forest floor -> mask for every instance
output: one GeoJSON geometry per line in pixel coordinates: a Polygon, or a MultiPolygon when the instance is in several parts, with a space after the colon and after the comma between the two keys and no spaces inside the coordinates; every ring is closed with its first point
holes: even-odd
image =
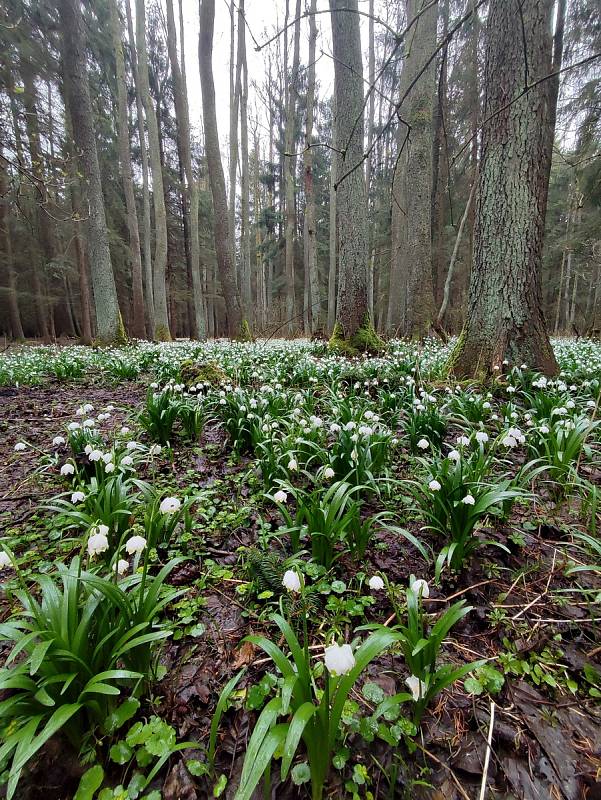
{"type": "MultiPolygon", "coordinates": [[[[261,648],[243,637],[264,633],[286,648],[269,616],[283,610],[297,624],[301,615],[280,584],[285,565],[295,564],[313,590],[309,618],[310,652],[321,660],[327,635],[351,643],[363,625],[402,623],[404,589],[415,576],[428,580],[429,596],[422,601],[431,622],[453,603],[462,600],[472,608],[447,634],[437,659],[457,667],[477,661],[482,665],[432,697],[418,727],[413,727],[410,701],[378,722],[373,711],[384,698],[406,691],[407,668],[397,648],[378,656],[366,667],[345,705],[328,782],[327,797],[388,798],[482,798],[481,787],[496,798],[601,798],[601,552],[577,536],[597,533],[596,489],[601,484],[598,431],[591,428],[573,465],[552,485],[541,471],[506,515],[487,515],[477,526],[477,547],[457,570],[444,569],[438,580],[433,579],[441,534],[427,528],[407,482],[426,482],[435,452],[453,451],[461,437],[487,430],[491,442],[505,442],[515,426],[553,427],[559,416],[533,403],[533,378],[517,370],[486,391],[469,384],[447,390],[436,369],[439,352],[426,369],[425,356],[401,346],[386,359],[363,360],[347,367],[315,346],[275,343],[257,353],[237,345],[231,357],[184,346],[123,376],[94,362],[72,375],[44,365],[28,370],[33,386],[6,375],[0,389],[0,542],[11,546],[26,582],[37,573],[53,574],[57,562],[67,563],[82,550],[84,531],[69,526],[48,504],[83,484],[59,473],[70,451],[52,443],[89,403],[105,446],[129,439],[151,447],[153,433],[139,424],[150,383],[184,382],[183,371],[188,358],[219,363],[224,379],[192,391],[206,411],[198,437],[170,436],[170,446],[136,464],[136,478],[148,482],[161,497],[189,498],[188,514],[164,549],[152,554],[157,567],[171,557],[184,556],[167,581],[186,591],[165,609],[172,635],[161,648],[159,678],[142,704],[139,719],[157,716],[174,729],[177,740],[197,742],[199,746],[171,756],[149,786],[166,800],[187,800],[212,796],[234,797],[253,727],[264,704],[278,691],[277,670],[261,648]],[[284,521],[273,492],[283,486],[306,488],[333,455],[330,425],[364,417],[367,409],[387,422],[386,453],[360,508],[363,521],[384,511],[387,516],[374,530],[364,554],[358,555],[341,539],[334,544],[337,560],[322,569],[312,561],[309,542],[295,563],[288,538],[277,531],[284,521]],[[269,455],[229,408],[235,394],[241,417],[261,399],[264,382],[286,399],[268,410],[279,436],[299,408],[307,439],[324,447],[318,458],[307,458],[290,428],[272,473],[260,467],[269,455]],[[220,719],[215,769],[210,775],[194,766],[204,761],[212,716],[224,685],[242,668],[246,668],[220,719]],[[482,419],[459,412],[458,396],[475,398],[486,410],[482,419]],[[386,590],[372,591],[367,582],[374,575],[385,576],[386,590]],[[399,526],[421,543],[425,555],[393,526],[399,526]],[[270,585],[267,561],[278,579],[270,585]]],[[[53,739],[21,779],[17,798],[72,798],[90,761],[53,739]]],[[[591,413],[591,397],[598,403],[599,387],[585,370],[601,363],[601,348],[593,343],[574,367],[578,343],[568,343],[565,381],[539,390],[553,396],[571,419],[591,413]]],[[[113,798],[118,787],[126,786],[136,765],[109,758],[107,742],[96,736],[95,749],[113,798]]],[[[516,435],[516,446],[501,450],[486,479],[517,473],[532,455],[516,435]]],[[[279,768],[272,769],[273,798],[309,797],[307,785],[279,781],[279,768]]],[[[17,608],[10,571],[3,573],[0,619],[6,622],[17,608]]],[[[10,644],[0,641],[0,658],[9,654],[10,644]]],[[[69,351],[54,350],[52,356],[70,360],[69,351]]]]}

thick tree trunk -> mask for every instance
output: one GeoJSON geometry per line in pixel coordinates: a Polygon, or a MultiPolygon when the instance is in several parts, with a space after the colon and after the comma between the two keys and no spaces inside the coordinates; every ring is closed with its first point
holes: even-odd
{"type": "Polygon", "coordinates": [[[148,133],[148,142],[152,180],[155,234],[155,251],[152,282],[154,311],[154,336],[159,340],[171,340],[167,303],[166,275],[167,271],[167,223],[164,196],[164,186],[161,163],[159,138],[157,121],[150,91],[146,42],[145,7],[144,0],[136,0],[136,40],[138,59],[138,73],[139,87],[143,102],[148,133]]]}
{"type": "Polygon", "coordinates": [[[214,219],[214,239],[220,280],[226,308],[228,335],[233,338],[247,335],[248,323],[243,317],[241,302],[236,282],[234,265],[231,256],[231,241],[232,233],[229,229],[229,219],[224,174],[221,159],[216,113],[212,60],[215,7],[215,0],[200,0],[199,66],[200,70],[206,155],[213,203],[214,219]]]}
{"type": "MultiPolygon", "coordinates": [[[[433,100],[435,92],[435,61],[431,62],[412,89],[408,98],[408,119],[410,130],[407,153],[406,182],[407,243],[406,248],[408,268],[407,275],[406,334],[415,338],[421,338],[429,334],[435,317],[432,269],[432,205],[433,100]]],[[[412,79],[421,71],[435,49],[438,7],[434,6],[421,15],[415,27],[415,31],[407,62],[408,72],[412,79]]],[[[409,18],[414,17],[427,4],[427,0],[411,0],[409,18]]]]}
{"type": "MultiPolygon", "coordinates": [[[[337,272],[337,225],[336,202],[336,176],[337,154],[333,148],[331,152],[331,163],[329,189],[329,255],[328,288],[327,327],[329,335],[333,333],[336,320],[336,294],[337,272]]],[[[332,102],[333,117],[332,128],[332,147],[337,148],[335,119],[336,115],[336,99],[333,95],[332,102]]]]}
{"type": "Polygon", "coordinates": [[[543,81],[524,94],[524,87],[549,74],[551,70],[551,36],[552,0],[525,0],[521,6],[501,0],[491,2],[487,24],[487,53],[485,73],[485,102],[475,230],[474,261],[470,282],[468,317],[452,360],[454,373],[465,376],[488,375],[506,359],[512,364],[524,363],[547,374],[556,374],[557,366],[543,319],[540,274],[550,164],[546,157],[550,106],[550,86],[543,81]],[[523,24],[524,37],[515,35],[523,24]]]}
{"type": "Polygon", "coordinates": [[[129,134],[129,127],[127,103],[127,90],[122,42],[122,27],[116,0],[110,0],[110,17],[116,68],[118,147],[122,181],[126,204],[126,211],[131,259],[132,281],[132,313],[131,332],[135,338],[146,338],[140,240],[134,189],[129,134]]]}
{"type": "Polygon", "coordinates": [[[7,212],[7,205],[9,201],[8,192],[8,183],[4,161],[0,149],[0,257],[4,263],[2,271],[6,280],[6,292],[11,331],[13,339],[24,339],[24,333],[21,320],[16,285],[16,274],[14,268],[12,242],[9,216],[7,212]]]}
{"type": "Polygon", "coordinates": [[[339,278],[337,320],[331,341],[332,347],[348,351],[378,349],[380,342],[374,331],[368,308],[368,260],[367,201],[362,159],[364,138],[363,71],[357,0],[330,0],[330,10],[335,77],[334,90],[336,98],[336,138],[339,151],[337,166],[336,204],[339,263],[339,278]]]}
{"type": "Polygon", "coordinates": [[[313,173],[313,151],[312,147],[314,110],[315,100],[315,62],[317,31],[317,26],[315,18],[316,0],[311,0],[309,23],[309,58],[307,84],[304,165],[305,198],[304,243],[305,256],[304,260],[306,273],[305,277],[307,310],[308,332],[313,333],[322,322],[321,305],[317,258],[317,242],[315,196],[313,173]]]}
{"type": "Polygon", "coordinates": [[[124,336],[111,260],[94,125],[94,114],[89,91],[84,24],[79,0],[61,0],[60,9],[64,47],[63,58],[65,87],[75,144],[79,152],[80,171],[86,179],[82,190],[87,201],[88,213],[86,226],[89,260],[94,298],[97,336],[102,342],[116,342],[124,336]]]}
{"type": "Polygon", "coordinates": [[[236,198],[238,159],[238,125],[241,77],[240,73],[241,67],[240,61],[236,65],[236,20],[234,3],[230,3],[230,45],[229,78],[230,83],[229,156],[228,170],[229,174],[229,194],[228,198],[229,228],[231,235],[231,259],[235,269],[237,285],[240,291],[240,281],[237,267],[236,250],[236,198]]]}
{"type": "MultiPolygon", "coordinates": [[[[432,265],[434,298],[437,305],[441,304],[445,259],[444,236],[447,214],[447,204],[449,173],[449,161],[447,144],[446,127],[448,123],[448,47],[445,46],[441,52],[439,62],[439,75],[434,107],[434,125],[432,171],[432,265]]],[[[444,0],[442,7],[442,36],[447,37],[449,24],[449,0],[444,0]]]]}
{"type": "MultiPolygon", "coordinates": [[[[167,0],[167,42],[172,74],[178,136],[178,145],[181,156],[186,185],[182,189],[184,198],[185,212],[190,239],[188,247],[192,282],[194,316],[193,325],[193,334],[201,340],[206,339],[206,326],[200,265],[199,225],[198,220],[198,193],[192,167],[190,127],[187,93],[177,54],[177,39],[173,6],[173,0],[167,0]]],[[[180,47],[185,46],[182,40],[180,47]]]]}

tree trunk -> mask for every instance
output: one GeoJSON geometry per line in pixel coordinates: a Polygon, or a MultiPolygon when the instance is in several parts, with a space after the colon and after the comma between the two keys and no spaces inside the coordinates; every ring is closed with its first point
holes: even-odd
{"type": "Polygon", "coordinates": [[[135,92],[138,133],[141,157],[142,171],[143,234],[141,251],[143,256],[144,265],[145,313],[147,333],[150,339],[154,339],[154,302],[152,280],[151,212],[150,207],[149,174],[148,156],[144,124],[144,115],[142,99],[138,76],[138,62],[132,18],[130,0],[125,0],[131,68],[133,76],[135,92]]]}
{"type": "Polygon", "coordinates": [[[231,241],[232,233],[229,229],[229,219],[224,174],[221,159],[216,113],[212,60],[215,7],[215,0],[200,0],[199,64],[201,84],[206,155],[213,203],[215,248],[220,279],[226,310],[228,333],[230,337],[246,337],[248,329],[248,320],[244,319],[231,256],[231,241]]]}
{"type": "MultiPolygon", "coordinates": [[[[406,181],[407,187],[407,239],[406,252],[408,265],[406,311],[407,320],[406,333],[413,338],[421,338],[429,334],[435,317],[432,271],[432,205],[433,100],[435,91],[435,61],[431,62],[412,89],[408,98],[408,119],[410,130],[407,152],[406,181]]],[[[415,33],[408,57],[407,68],[412,81],[424,65],[435,49],[437,20],[437,6],[433,7],[421,15],[415,27],[415,33]]],[[[409,17],[412,18],[427,4],[425,0],[411,0],[409,17]]]]}
{"type": "MultiPolygon", "coordinates": [[[[336,173],[337,155],[334,148],[331,152],[331,163],[329,189],[329,254],[327,322],[328,334],[332,334],[335,326],[336,318],[337,247],[337,236],[336,193],[335,187],[336,183],[336,173]]],[[[332,102],[333,119],[332,124],[332,147],[337,148],[335,116],[336,118],[336,99],[333,95],[332,102]]]]}
{"type": "MultiPolygon", "coordinates": [[[[191,144],[189,112],[186,88],[181,70],[177,52],[177,39],[173,6],[173,0],[167,0],[167,41],[172,74],[178,138],[178,145],[182,160],[186,186],[182,188],[184,198],[185,212],[190,238],[189,244],[190,266],[192,281],[194,315],[193,334],[201,340],[206,340],[206,326],[200,265],[199,225],[198,220],[198,192],[192,168],[191,144]]],[[[183,51],[184,44],[183,39],[179,44],[183,51]]]]}
{"type": "Polygon", "coordinates": [[[376,335],[369,315],[367,282],[368,272],[367,201],[362,159],[364,137],[363,70],[357,0],[330,0],[330,10],[335,77],[334,92],[336,99],[336,137],[340,151],[337,164],[336,204],[339,264],[339,279],[337,320],[331,341],[331,347],[347,352],[374,350],[380,348],[380,341],[376,335]]]}
{"type": "Polygon", "coordinates": [[[241,77],[241,63],[236,64],[235,49],[236,38],[235,15],[235,8],[234,3],[230,3],[230,51],[229,72],[230,88],[229,151],[229,161],[228,165],[229,173],[229,228],[231,235],[231,259],[234,266],[237,284],[240,291],[240,282],[238,273],[236,253],[236,199],[238,156],[238,124],[241,77]]]}
{"type": "Polygon", "coordinates": [[[551,36],[552,0],[525,0],[519,9],[516,4],[495,0],[491,3],[487,24],[487,52],[485,72],[485,106],[474,241],[474,262],[471,274],[467,320],[452,360],[454,372],[462,376],[489,375],[507,359],[511,365],[523,363],[546,374],[556,374],[557,366],[543,319],[540,275],[550,164],[546,156],[549,131],[550,95],[548,82],[543,81],[524,94],[523,87],[551,72],[551,36]],[[523,25],[523,37],[515,34],[523,25]]]}
{"type": "Polygon", "coordinates": [[[164,196],[164,185],[161,165],[160,146],[157,121],[150,91],[147,50],[146,44],[145,5],[144,0],[136,0],[136,40],[138,59],[138,81],[144,109],[148,134],[148,142],[152,180],[155,234],[155,250],[152,286],[153,291],[154,331],[155,338],[162,341],[171,340],[167,303],[166,275],[167,271],[167,223],[164,196]]]}
{"type": "MultiPolygon", "coordinates": [[[[372,179],[373,172],[372,165],[373,154],[371,150],[373,145],[375,109],[375,61],[374,0],[369,0],[368,41],[368,80],[369,88],[367,134],[367,149],[370,154],[366,162],[366,170],[365,174],[368,215],[371,209],[372,179]]],[[[374,242],[375,224],[370,224],[368,230],[368,250],[369,254],[368,269],[368,307],[370,318],[374,321],[374,263],[375,259],[374,242]]]]}
{"type": "Polygon", "coordinates": [[[252,305],[251,286],[250,243],[250,192],[249,169],[248,132],[248,76],[245,33],[245,15],[244,0],[239,0],[238,11],[238,65],[241,74],[240,97],[240,139],[241,173],[241,233],[240,256],[240,289],[242,305],[250,319],[252,305]]]}
{"type": "Polygon", "coordinates": [[[304,164],[305,202],[305,228],[304,245],[305,255],[304,259],[306,272],[305,281],[307,288],[307,314],[309,326],[308,332],[313,333],[322,322],[319,280],[317,258],[317,242],[315,196],[313,173],[313,152],[312,147],[314,110],[315,100],[315,62],[317,31],[317,26],[315,18],[316,6],[316,0],[311,0],[309,23],[309,58],[307,84],[304,164]]]}
{"type": "Polygon", "coordinates": [[[81,10],[80,0],[62,0],[59,7],[63,32],[63,58],[65,87],[75,144],[79,152],[80,171],[85,179],[83,190],[87,201],[88,213],[86,225],[89,260],[93,288],[97,335],[100,340],[108,343],[120,340],[124,336],[111,260],[94,125],[94,114],[89,91],[84,23],[81,10]]]}
{"type": "Polygon", "coordinates": [[[132,315],[131,332],[134,337],[144,339],[146,335],[144,313],[144,304],[140,242],[137,213],[134,190],[129,134],[129,127],[127,103],[127,88],[125,76],[125,65],[122,44],[122,27],[116,0],[110,0],[109,5],[116,70],[117,100],[117,117],[119,157],[123,187],[125,198],[132,273],[132,315]]]}
{"type": "MultiPolygon", "coordinates": [[[[445,258],[444,235],[447,213],[447,202],[449,175],[449,157],[447,145],[446,126],[448,118],[448,45],[441,50],[438,89],[435,97],[432,172],[432,265],[434,298],[437,305],[441,305],[445,258]]],[[[444,0],[442,7],[442,36],[447,37],[449,24],[449,0],[444,0]]]]}
{"type": "Polygon", "coordinates": [[[4,271],[6,278],[6,285],[7,301],[9,312],[10,325],[13,339],[24,340],[24,335],[18,301],[16,285],[16,274],[14,268],[12,242],[9,216],[7,212],[7,206],[9,201],[8,190],[8,184],[3,156],[0,149],[0,244],[2,260],[4,264],[4,271]]]}

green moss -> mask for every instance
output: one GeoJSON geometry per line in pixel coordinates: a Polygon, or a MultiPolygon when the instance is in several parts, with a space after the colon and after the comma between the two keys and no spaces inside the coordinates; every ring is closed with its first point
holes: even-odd
{"type": "Polygon", "coordinates": [[[240,326],[240,330],[239,334],[236,338],[237,341],[246,342],[252,342],[253,338],[249,323],[246,319],[243,319],[240,326]]]}
{"type": "Polygon", "coordinates": [[[128,344],[128,339],[121,314],[119,313],[118,325],[117,329],[116,338],[116,344],[119,346],[124,346],[128,344]]]}
{"type": "Polygon", "coordinates": [[[188,386],[194,385],[198,383],[207,383],[213,386],[218,386],[227,380],[227,374],[213,361],[202,363],[195,362],[191,360],[187,360],[182,362],[180,369],[181,380],[188,386]]]}
{"type": "Polygon", "coordinates": [[[91,346],[97,348],[118,346],[117,347],[126,346],[129,342],[121,314],[119,313],[116,332],[113,339],[105,339],[101,337],[96,337],[90,342],[91,346]]]}
{"type": "Polygon", "coordinates": [[[161,342],[166,342],[172,340],[168,327],[162,325],[158,325],[155,330],[155,340],[161,342]]]}
{"type": "Polygon", "coordinates": [[[332,351],[342,355],[352,356],[361,353],[376,353],[380,352],[385,348],[385,344],[376,332],[371,321],[370,315],[366,313],[362,324],[348,340],[344,335],[344,331],[342,326],[338,321],[336,323],[329,342],[329,349],[332,351]]]}

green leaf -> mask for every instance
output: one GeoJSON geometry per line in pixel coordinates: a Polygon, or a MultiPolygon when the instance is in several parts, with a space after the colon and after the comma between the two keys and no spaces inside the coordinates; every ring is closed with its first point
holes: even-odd
{"type": "Polygon", "coordinates": [[[228,780],[227,775],[221,774],[218,779],[214,785],[213,790],[213,797],[217,798],[221,796],[225,790],[227,786],[228,780]]]}
{"type": "Polygon", "coordinates": [[[133,749],[123,740],[121,740],[111,746],[109,753],[111,760],[120,765],[123,765],[129,762],[133,754],[133,749]]]}
{"type": "Polygon", "coordinates": [[[103,729],[106,734],[113,734],[135,715],[140,707],[140,701],[132,697],[127,699],[116,708],[106,719],[103,725],[103,729]]]}
{"type": "Polygon", "coordinates": [[[186,760],[185,765],[189,773],[195,777],[201,777],[208,774],[210,770],[209,765],[205,763],[195,759],[191,760],[186,760]]]}
{"type": "Polygon", "coordinates": [[[101,765],[97,764],[86,771],[81,778],[78,788],[74,796],[73,800],[92,800],[95,793],[100,787],[104,778],[104,771],[101,765]]]}
{"type": "Polygon", "coordinates": [[[311,779],[311,771],[307,762],[302,762],[296,765],[295,765],[291,772],[292,781],[297,786],[299,786],[310,781],[311,779]]]}

